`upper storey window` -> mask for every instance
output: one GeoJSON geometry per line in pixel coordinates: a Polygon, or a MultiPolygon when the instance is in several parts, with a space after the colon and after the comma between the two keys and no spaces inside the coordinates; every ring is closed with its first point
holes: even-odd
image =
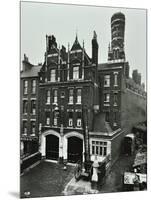
{"type": "Polygon", "coordinates": [[[56,80],[56,70],[54,69],[53,68],[50,72],[50,82],[55,82],[56,80]]]}
{"type": "Polygon", "coordinates": [[[24,94],[27,94],[28,92],[28,81],[26,79],[24,82],[24,94]]]}
{"type": "Polygon", "coordinates": [[[110,75],[105,75],[104,78],[104,87],[109,87],[110,85],[110,75]]]}
{"type": "Polygon", "coordinates": [[[77,104],[81,104],[81,89],[77,89],[77,104]]]}
{"type": "Polygon", "coordinates": [[[35,94],[36,92],[36,80],[34,80],[36,79],[32,80],[32,93],[35,94]]]}
{"type": "Polygon", "coordinates": [[[73,78],[74,80],[78,80],[79,78],[79,66],[75,66],[77,67],[73,67],[73,78]]]}
{"type": "Polygon", "coordinates": [[[73,89],[70,89],[69,92],[69,104],[73,104],[73,89]]]}
{"type": "Polygon", "coordinates": [[[53,103],[57,103],[58,101],[58,95],[57,90],[54,90],[53,95],[54,93],[53,98],[53,103]]]}
{"type": "Polygon", "coordinates": [[[50,104],[50,90],[48,90],[46,94],[46,104],[50,104]]]}
{"type": "Polygon", "coordinates": [[[114,86],[117,86],[118,84],[118,73],[114,73],[114,86]]]}

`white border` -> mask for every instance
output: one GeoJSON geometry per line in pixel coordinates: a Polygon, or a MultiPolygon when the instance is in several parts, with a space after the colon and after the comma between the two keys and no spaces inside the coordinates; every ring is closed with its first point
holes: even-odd
{"type": "MultiPolygon", "coordinates": [[[[1,134],[0,151],[1,155],[0,156],[1,161],[0,168],[0,199],[7,200],[16,199],[17,195],[19,191],[19,122],[20,124],[19,117],[19,0],[12,0],[10,1],[2,1],[1,4],[0,17],[1,21],[0,42],[1,67],[0,88],[1,93],[0,104],[1,107],[0,112],[0,122],[1,126],[0,133],[1,134]]],[[[144,8],[151,9],[150,0],[145,0],[141,1],[135,0],[100,0],[102,1],[94,0],[50,0],[40,1],[43,2],[65,3],[80,4],[93,5],[104,6],[123,7],[144,8]]],[[[83,199],[92,199],[94,198],[99,200],[104,199],[102,200],[110,199],[115,200],[119,199],[123,200],[132,199],[148,199],[151,190],[150,187],[150,183],[151,177],[149,172],[148,179],[149,183],[148,192],[137,192],[121,193],[117,193],[94,195],[86,195],[79,197],[83,199]]],[[[148,37],[148,48],[150,54],[150,50],[151,22],[151,10],[148,10],[148,37]]],[[[55,199],[78,199],[79,196],[70,196],[66,197],[51,197],[52,200],[55,199]]],[[[148,82],[148,112],[150,109],[150,91],[151,87],[148,82]]],[[[151,62],[148,58],[148,74],[151,75],[151,62]]],[[[149,138],[148,143],[149,152],[151,152],[150,146],[151,146],[149,138]]],[[[50,199],[50,198],[36,198],[40,200],[50,199]]],[[[148,171],[151,169],[150,162],[148,164],[148,171]]],[[[150,130],[150,123],[148,126],[148,134],[150,130]]],[[[151,118],[150,113],[148,113],[148,118],[151,118]]],[[[148,153],[148,157],[150,161],[150,156],[148,153]]],[[[149,81],[150,76],[148,76],[149,81]]]]}

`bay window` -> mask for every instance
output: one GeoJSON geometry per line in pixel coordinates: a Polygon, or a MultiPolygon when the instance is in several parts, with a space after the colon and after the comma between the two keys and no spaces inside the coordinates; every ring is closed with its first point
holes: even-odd
{"type": "Polygon", "coordinates": [[[107,142],[99,141],[94,141],[93,139],[92,144],[92,154],[95,155],[102,156],[106,156],[107,154],[107,142]]]}

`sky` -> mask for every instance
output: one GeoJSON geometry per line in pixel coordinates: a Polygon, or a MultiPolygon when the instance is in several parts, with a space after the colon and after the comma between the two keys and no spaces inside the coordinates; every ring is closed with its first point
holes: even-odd
{"type": "Polygon", "coordinates": [[[114,13],[118,12],[122,12],[125,16],[126,21],[125,26],[125,49],[126,59],[130,65],[130,77],[133,69],[138,69],[142,76],[142,82],[146,82],[146,14],[146,10],[142,9],[138,9],[120,8],[92,6],[70,5],[60,4],[25,2],[21,2],[21,61],[23,59],[24,52],[28,57],[30,62],[33,64],[44,63],[44,55],[46,48],[46,34],[49,35],[53,34],[56,38],[58,45],[63,45],[67,48],[69,43],[71,48],[75,38],[77,32],[79,43],[80,41],[81,47],[84,39],[85,48],[87,53],[91,57],[92,53],[92,49],[91,42],[93,35],[93,31],[95,30],[97,34],[97,38],[99,46],[99,63],[103,63],[107,62],[108,54],[108,45],[111,40],[111,18],[114,13]]]}

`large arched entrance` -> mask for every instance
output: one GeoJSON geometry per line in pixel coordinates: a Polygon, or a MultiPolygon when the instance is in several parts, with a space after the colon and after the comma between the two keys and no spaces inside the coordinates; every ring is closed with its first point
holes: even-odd
{"type": "Polygon", "coordinates": [[[68,148],[67,156],[68,162],[76,163],[78,160],[81,160],[82,162],[83,145],[83,140],[75,136],[71,136],[73,137],[69,137],[68,140],[68,146],[67,150],[68,148]]]}
{"type": "Polygon", "coordinates": [[[57,160],[59,157],[59,138],[57,136],[53,135],[47,135],[46,138],[46,159],[48,159],[57,160]]]}

